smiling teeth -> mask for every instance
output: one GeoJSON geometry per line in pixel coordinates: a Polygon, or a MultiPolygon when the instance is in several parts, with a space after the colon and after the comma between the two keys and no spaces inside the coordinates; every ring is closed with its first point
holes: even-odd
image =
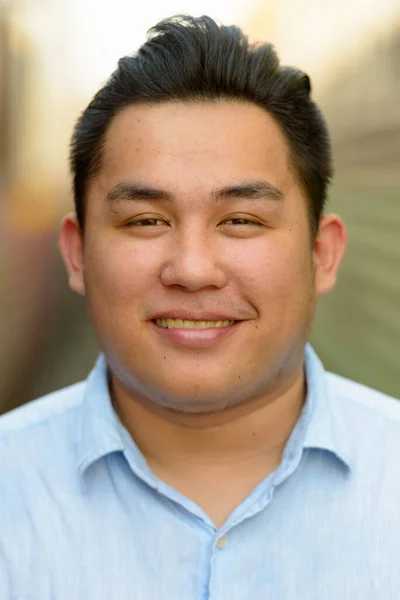
{"type": "Polygon", "coordinates": [[[232,320],[206,321],[193,321],[189,320],[175,319],[168,318],[166,319],[156,319],[156,324],[161,327],[166,328],[179,328],[196,329],[200,329],[220,327],[226,327],[231,325],[236,321],[232,320]]]}

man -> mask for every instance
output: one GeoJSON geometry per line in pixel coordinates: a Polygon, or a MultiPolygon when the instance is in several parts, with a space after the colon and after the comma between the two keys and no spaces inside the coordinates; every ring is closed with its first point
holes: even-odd
{"type": "Polygon", "coordinates": [[[395,400],[326,372],[308,341],[318,297],[333,288],[345,245],[345,227],[339,216],[322,214],[332,169],[330,144],[324,120],[310,96],[309,77],[295,69],[281,67],[271,45],[250,45],[239,28],[218,26],[209,18],[178,17],[158,24],[135,56],[122,58],[116,71],[79,118],[72,141],[71,161],[77,212],[64,218],[59,241],[72,289],[86,297],[89,315],[103,352],[87,381],[57,392],[1,418],[0,571],[2,599],[234,600],[245,599],[394,600],[400,597],[398,558],[400,489],[400,409],[395,400]]]}

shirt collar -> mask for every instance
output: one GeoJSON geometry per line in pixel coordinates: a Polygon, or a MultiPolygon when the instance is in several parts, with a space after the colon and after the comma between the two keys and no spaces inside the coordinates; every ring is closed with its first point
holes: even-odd
{"type": "Polygon", "coordinates": [[[83,476],[88,467],[100,458],[114,452],[123,451],[124,447],[118,424],[118,418],[113,408],[109,392],[107,363],[104,355],[101,353],[87,380],[82,407],[82,416],[80,425],[79,452],[79,472],[83,476]]]}
{"type": "MultiPolygon", "coordinates": [[[[340,407],[331,393],[326,378],[326,373],[321,361],[308,343],[305,349],[305,368],[307,384],[307,398],[300,418],[284,453],[292,454],[295,446],[303,448],[320,449],[331,453],[347,467],[351,467],[351,457],[350,434],[343,420],[340,407]]],[[[82,417],[80,425],[79,472],[83,476],[89,466],[105,455],[118,451],[123,452],[126,448],[123,438],[122,427],[112,406],[108,384],[107,362],[103,354],[101,354],[87,380],[82,409],[82,417]]]]}
{"type": "Polygon", "coordinates": [[[350,433],[344,421],[342,411],[342,403],[334,395],[329,387],[325,370],[320,360],[311,346],[307,344],[305,351],[305,368],[307,384],[307,400],[304,408],[305,430],[303,448],[313,448],[327,451],[335,456],[350,469],[352,461],[351,442],[350,433]]]}

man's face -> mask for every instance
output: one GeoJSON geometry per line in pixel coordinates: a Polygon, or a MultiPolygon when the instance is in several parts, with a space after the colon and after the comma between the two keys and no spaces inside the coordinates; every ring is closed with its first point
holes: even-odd
{"type": "Polygon", "coordinates": [[[288,381],[299,365],[314,313],[316,292],[312,245],[306,201],[290,170],[288,146],[277,124],[265,111],[255,105],[229,101],[135,105],[124,109],[112,122],[107,135],[102,170],[89,185],[84,243],[82,287],[85,291],[93,325],[115,377],[126,390],[153,403],[188,412],[215,411],[255,398],[288,381]]]}

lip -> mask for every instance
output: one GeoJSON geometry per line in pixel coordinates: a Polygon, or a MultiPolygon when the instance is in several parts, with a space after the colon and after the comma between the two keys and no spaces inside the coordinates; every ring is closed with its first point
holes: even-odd
{"type": "MultiPolygon", "coordinates": [[[[160,336],[163,341],[173,346],[177,347],[196,349],[209,349],[217,346],[223,341],[235,333],[240,325],[242,321],[236,321],[231,325],[223,327],[214,327],[202,329],[170,328],[159,327],[153,320],[150,324],[156,334],[160,336]]],[[[186,320],[234,320],[232,319],[201,318],[202,319],[186,318],[186,320]]],[[[171,313],[169,313],[169,317],[172,318],[171,313]]],[[[166,317],[156,317],[159,318],[168,318],[166,317]]],[[[181,316],[174,318],[182,318],[181,316]]]]}
{"type": "Polygon", "coordinates": [[[155,314],[150,317],[150,320],[154,321],[157,319],[165,319],[169,318],[174,319],[179,319],[191,321],[222,321],[227,320],[232,321],[236,321],[241,320],[236,317],[232,315],[223,314],[211,311],[209,312],[196,313],[187,311],[183,309],[175,309],[177,310],[163,311],[155,314]]]}

